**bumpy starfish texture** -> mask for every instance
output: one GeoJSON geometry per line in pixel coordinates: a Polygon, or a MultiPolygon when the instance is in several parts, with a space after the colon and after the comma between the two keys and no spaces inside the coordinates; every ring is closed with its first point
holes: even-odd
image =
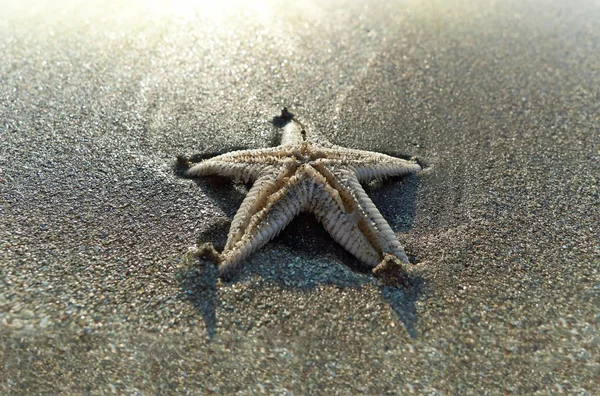
{"type": "MultiPolygon", "coordinates": [[[[378,179],[419,172],[422,168],[415,160],[409,161],[374,152],[350,149],[330,144],[313,135],[285,109],[279,119],[284,122],[281,145],[270,148],[237,151],[220,155],[193,165],[186,172],[186,176],[197,177],[208,175],[218,175],[253,184],[233,219],[224,250],[219,254],[212,250],[219,267],[220,277],[229,278],[246,258],[273,238],[302,211],[312,212],[332,237],[363,263],[375,269],[375,274],[388,272],[391,262],[401,269],[409,261],[391,228],[360,185],[378,179]]],[[[211,249],[204,245],[200,250],[206,252],[211,249]]]]}

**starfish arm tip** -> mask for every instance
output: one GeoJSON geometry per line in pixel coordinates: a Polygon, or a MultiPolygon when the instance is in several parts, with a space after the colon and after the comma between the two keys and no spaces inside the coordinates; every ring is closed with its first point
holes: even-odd
{"type": "Polygon", "coordinates": [[[417,172],[428,171],[432,169],[433,165],[426,162],[421,158],[417,156],[415,156],[410,158],[410,161],[414,164],[418,165],[419,169],[417,169],[417,172]]]}
{"type": "Polygon", "coordinates": [[[234,260],[228,259],[223,253],[219,254],[217,250],[216,250],[211,242],[198,244],[196,248],[190,248],[194,257],[205,262],[212,262],[217,267],[219,278],[223,281],[227,282],[232,280],[235,275],[238,264],[240,260],[234,260]]]}
{"type": "Polygon", "coordinates": [[[390,254],[385,254],[383,259],[372,271],[373,275],[381,281],[384,285],[395,286],[402,284],[406,284],[413,274],[413,270],[410,263],[399,258],[390,254]]]}
{"type": "Polygon", "coordinates": [[[202,260],[207,261],[211,261],[218,265],[220,259],[220,255],[214,247],[212,243],[208,242],[209,243],[199,243],[193,250],[194,256],[202,260]]]}
{"type": "Polygon", "coordinates": [[[181,155],[177,155],[175,161],[173,165],[173,169],[176,175],[180,176],[181,177],[189,177],[189,176],[188,172],[192,165],[192,164],[189,158],[185,156],[181,155]]]}

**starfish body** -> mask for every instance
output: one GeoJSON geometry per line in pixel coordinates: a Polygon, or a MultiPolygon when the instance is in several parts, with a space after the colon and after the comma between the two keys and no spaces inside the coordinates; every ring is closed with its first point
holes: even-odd
{"type": "Polygon", "coordinates": [[[421,171],[421,166],[415,161],[409,161],[378,153],[340,147],[307,135],[307,130],[284,109],[281,117],[286,123],[283,128],[281,145],[270,148],[237,151],[220,155],[193,165],[185,172],[188,177],[198,177],[208,175],[218,175],[253,184],[233,219],[224,250],[215,256],[221,277],[230,277],[246,258],[273,238],[300,212],[312,212],[335,240],[362,262],[373,268],[384,262],[408,263],[408,258],[391,228],[360,185],[376,179],[405,175],[421,171]]]}

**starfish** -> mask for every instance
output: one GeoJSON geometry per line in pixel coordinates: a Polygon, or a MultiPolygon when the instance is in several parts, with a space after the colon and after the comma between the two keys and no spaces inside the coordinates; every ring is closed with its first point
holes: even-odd
{"type": "Polygon", "coordinates": [[[301,212],[312,212],[322,224],[331,237],[363,263],[372,268],[375,275],[387,273],[390,268],[401,268],[401,273],[407,273],[408,258],[391,228],[364,190],[360,183],[367,183],[373,180],[416,173],[422,169],[415,159],[406,160],[374,152],[346,148],[334,145],[314,135],[290,114],[285,107],[280,117],[273,119],[283,126],[281,144],[276,147],[229,152],[194,164],[182,157],[178,157],[179,164],[186,167],[185,176],[194,177],[217,175],[253,183],[232,221],[225,247],[219,255],[210,243],[199,247],[200,254],[208,254],[217,262],[220,278],[229,279],[248,256],[269,242],[301,212]]]}

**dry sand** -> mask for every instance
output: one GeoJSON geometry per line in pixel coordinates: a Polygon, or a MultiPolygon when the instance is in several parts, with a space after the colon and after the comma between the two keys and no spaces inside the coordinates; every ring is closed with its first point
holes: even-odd
{"type": "Polygon", "coordinates": [[[553,393],[594,394],[600,379],[600,242],[599,238],[600,120],[600,9],[595,1],[506,1],[356,2],[341,1],[300,6],[289,2],[241,5],[228,1],[198,9],[183,1],[165,5],[61,3],[1,2],[0,33],[0,394],[201,394],[205,393],[334,394],[498,394],[553,393]],[[425,275],[404,288],[383,287],[367,273],[355,270],[356,263],[309,215],[298,218],[275,240],[252,256],[233,284],[216,284],[214,268],[189,266],[184,255],[197,239],[223,242],[229,223],[245,193],[245,187],[218,178],[196,182],[178,178],[171,169],[176,155],[208,154],[244,147],[266,147],[278,139],[270,120],[284,104],[334,142],[354,148],[418,156],[434,167],[417,177],[370,186],[369,193],[425,275]]]}

